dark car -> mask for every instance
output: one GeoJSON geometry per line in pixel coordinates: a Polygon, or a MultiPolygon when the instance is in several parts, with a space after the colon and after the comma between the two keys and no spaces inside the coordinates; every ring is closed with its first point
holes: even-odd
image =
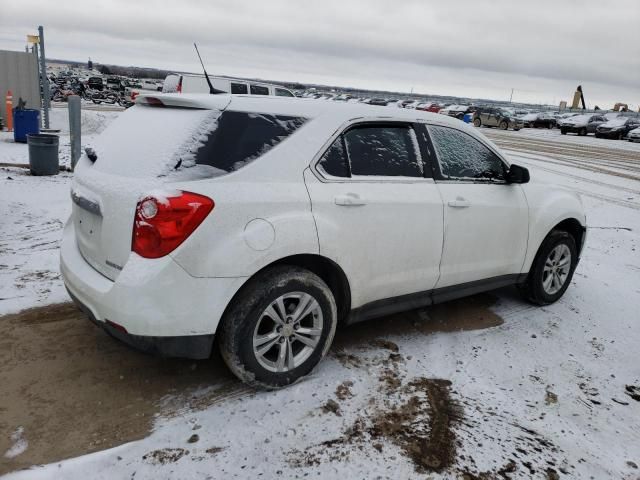
{"type": "Polygon", "coordinates": [[[602,115],[596,114],[584,114],[568,118],[562,122],[560,129],[562,135],[566,135],[568,133],[575,133],[582,136],[596,132],[597,127],[604,123],[606,123],[608,119],[602,115]]]}
{"type": "Polygon", "coordinates": [[[640,118],[632,118],[618,117],[600,125],[596,129],[595,137],[604,138],[617,139],[621,140],[626,137],[631,130],[640,127],[640,118]]]}
{"type": "Polygon", "coordinates": [[[473,119],[473,124],[477,127],[483,126],[492,127],[497,127],[503,130],[510,128],[516,131],[521,129],[523,126],[523,122],[507,110],[495,107],[480,107],[474,112],[473,119]]]}
{"type": "Polygon", "coordinates": [[[525,127],[532,128],[546,128],[551,129],[556,126],[556,118],[552,115],[548,113],[540,112],[542,113],[534,113],[528,114],[522,117],[523,122],[525,127]]]}
{"type": "Polygon", "coordinates": [[[104,86],[103,79],[100,77],[90,77],[87,83],[89,88],[95,90],[99,90],[99,91],[103,90],[104,86]]]}
{"type": "Polygon", "coordinates": [[[379,98],[371,98],[367,103],[371,105],[384,106],[386,106],[389,102],[390,101],[385,99],[379,98]]]}

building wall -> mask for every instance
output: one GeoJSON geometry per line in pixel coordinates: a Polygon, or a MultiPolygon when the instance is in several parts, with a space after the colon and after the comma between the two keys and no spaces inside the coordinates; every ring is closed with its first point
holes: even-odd
{"type": "Polygon", "coordinates": [[[41,106],[40,93],[38,64],[36,54],[32,53],[0,50],[0,117],[4,118],[6,114],[5,99],[8,90],[11,90],[13,94],[13,103],[16,107],[20,97],[27,102],[26,107],[40,110],[41,106]]]}

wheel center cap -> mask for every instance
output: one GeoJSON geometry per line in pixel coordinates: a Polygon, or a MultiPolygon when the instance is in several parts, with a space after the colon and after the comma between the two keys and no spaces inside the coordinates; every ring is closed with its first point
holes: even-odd
{"type": "Polygon", "coordinates": [[[287,325],[284,325],[282,331],[282,335],[288,337],[292,335],[293,333],[293,326],[289,324],[285,324],[287,325]]]}

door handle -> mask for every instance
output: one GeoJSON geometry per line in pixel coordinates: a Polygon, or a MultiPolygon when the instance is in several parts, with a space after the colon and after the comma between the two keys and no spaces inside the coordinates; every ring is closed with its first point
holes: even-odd
{"type": "Polygon", "coordinates": [[[366,205],[366,201],[357,194],[353,193],[348,193],[343,195],[339,195],[334,198],[335,204],[341,206],[359,206],[366,205]]]}
{"type": "Polygon", "coordinates": [[[470,207],[471,203],[469,201],[462,197],[458,196],[455,201],[450,201],[448,202],[448,206],[454,208],[465,208],[470,207]]]}

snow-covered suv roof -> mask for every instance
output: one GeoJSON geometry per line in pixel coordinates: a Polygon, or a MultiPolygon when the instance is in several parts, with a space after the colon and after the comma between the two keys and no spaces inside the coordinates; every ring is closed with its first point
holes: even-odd
{"type": "Polygon", "coordinates": [[[157,104],[161,101],[164,106],[204,109],[222,110],[227,109],[236,111],[297,116],[308,118],[329,117],[338,122],[342,122],[361,117],[381,119],[412,121],[429,121],[440,124],[447,124],[461,128],[463,124],[459,120],[445,116],[419,110],[390,108],[359,103],[318,101],[314,99],[256,95],[242,95],[174,94],[150,94],[140,94],[136,99],[137,104],[157,104]]]}

